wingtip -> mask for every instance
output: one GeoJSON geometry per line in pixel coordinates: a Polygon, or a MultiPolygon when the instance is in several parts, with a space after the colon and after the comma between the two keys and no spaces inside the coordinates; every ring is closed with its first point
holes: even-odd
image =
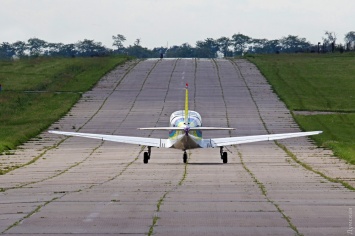
{"type": "Polygon", "coordinates": [[[318,133],[322,133],[324,131],[310,131],[308,132],[318,133]]]}
{"type": "Polygon", "coordinates": [[[308,133],[308,135],[317,135],[323,133],[323,131],[309,131],[304,133],[308,133]]]}

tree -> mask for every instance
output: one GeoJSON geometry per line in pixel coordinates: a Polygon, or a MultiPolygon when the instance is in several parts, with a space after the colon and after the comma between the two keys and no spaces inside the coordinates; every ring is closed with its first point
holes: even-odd
{"type": "Polygon", "coordinates": [[[355,49],[355,31],[351,31],[347,33],[344,38],[346,44],[347,50],[351,50],[351,46],[352,47],[354,51],[355,49]]]}
{"type": "Polygon", "coordinates": [[[117,47],[117,51],[119,52],[123,52],[124,47],[123,44],[123,43],[126,39],[126,37],[120,34],[115,35],[117,36],[112,36],[113,41],[114,39],[113,46],[116,46],[117,47]]]}
{"type": "Polygon", "coordinates": [[[66,44],[62,46],[61,45],[60,51],[57,53],[61,56],[68,57],[74,57],[78,54],[78,50],[77,52],[75,44],[66,44]]]}
{"type": "Polygon", "coordinates": [[[125,49],[128,55],[133,56],[140,58],[144,58],[155,57],[160,56],[155,52],[147,48],[143,47],[140,45],[141,41],[140,37],[139,39],[138,37],[135,41],[133,46],[130,45],[130,46],[125,49]]]}
{"type": "Polygon", "coordinates": [[[250,42],[250,44],[249,48],[248,53],[252,53],[257,54],[266,53],[265,50],[266,45],[268,41],[267,39],[250,39],[249,44],[250,42]]]}
{"type": "Polygon", "coordinates": [[[223,53],[224,57],[229,57],[233,56],[230,49],[229,49],[232,44],[231,39],[230,39],[227,37],[222,37],[218,39],[217,38],[217,42],[219,46],[220,51],[223,53]]]}
{"type": "Polygon", "coordinates": [[[30,56],[37,56],[41,55],[43,51],[46,46],[47,42],[43,40],[36,38],[30,38],[28,41],[27,46],[30,52],[30,56]]]}
{"type": "Polygon", "coordinates": [[[283,37],[280,41],[281,47],[281,51],[290,53],[291,52],[302,52],[308,49],[311,45],[305,38],[299,38],[298,36],[288,35],[287,37],[283,37]]]}
{"type": "Polygon", "coordinates": [[[25,51],[27,50],[27,46],[25,42],[23,41],[18,41],[14,43],[13,42],[12,47],[13,47],[15,51],[17,56],[21,57],[25,56],[25,51]]]}
{"type": "Polygon", "coordinates": [[[11,44],[7,42],[3,42],[0,46],[0,58],[6,59],[10,59],[16,54],[15,49],[16,48],[13,48],[11,44]]]}
{"type": "Polygon", "coordinates": [[[171,47],[167,50],[166,57],[173,58],[178,58],[176,57],[185,58],[191,58],[196,57],[196,49],[191,46],[190,44],[186,43],[185,43],[180,46],[177,46],[175,45],[171,47]]]}
{"type": "Polygon", "coordinates": [[[232,44],[234,47],[234,54],[237,55],[242,55],[247,47],[247,45],[250,41],[252,39],[248,36],[238,33],[239,34],[234,34],[232,37],[232,44]]]}
{"type": "Polygon", "coordinates": [[[60,56],[61,48],[65,45],[62,43],[47,43],[46,48],[45,52],[44,50],[44,55],[49,56],[60,56]]]}
{"type": "Polygon", "coordinates": [[[326,31],[325,30],[325,35],[323,38],[322,36],[323,42],[324,43],[327,45],[330,45],[331,43],[335,43],[336,39],[337,39],[335,34],[334,32],[326,31]]]}
{"type": "Polygon", "coordinates": [[[325,32],[325,36],[321,38],[323,39],[323,43],[324,47],[333,52],[334,52],[336,39],[337,39],[335,34],[334,32],[326,31],[325,32]]]}
{"type": "MultiPolygon", "coordinates": [[[[139,45],[135,45],[131,46],[131,44],[126,50],[128,54],[128,55],[133,56],[140,58],[145,58],[154,57],[154,53],[150,50],[139,45]]],[[[156,54],[155,56],[157,56],[156,54]]]]}
{"type": "Polygon", "coordinates": [[[140,46],[141,40],[140,38],[137,38],[134,43],[134,46],[140,46]]]}
{"type": "Polygon", "coordinates": [[[276,39],[277,40],[270,40],[265,43],[264,48],[264,52],[267,53],[279,53],[281,49],[280,42],[280,41],[276,39]]]}
{"type": "Polygon", "coordinates": [[[215,58],[217,55],[218,50],[219,52],[219,45],[216,40],[215,40],[211,38],[208,38],[204,41],[197,41],[196,44],[196,56],[202,58],[200,57],[215,58]]]}
{"type": "Polygon", "coordinates": [[[76,45],[76,47],[80,56],[91,56],[89,57],[97,56],[101,56],[105,55],[109,53],[109,50],[103,46],[101,42],[94,42],[94,40],[92,40],[84,39],[83,41],[79,41],[76,45]]]}

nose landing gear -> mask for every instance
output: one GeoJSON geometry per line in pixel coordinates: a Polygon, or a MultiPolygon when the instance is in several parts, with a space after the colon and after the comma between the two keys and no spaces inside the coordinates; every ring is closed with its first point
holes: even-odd
{"type": "Polygon", "coordinates": [[[187,163],[187,155],[186,151],[184,151],[183,158],[183,162],[186,163],[187,163]]]}

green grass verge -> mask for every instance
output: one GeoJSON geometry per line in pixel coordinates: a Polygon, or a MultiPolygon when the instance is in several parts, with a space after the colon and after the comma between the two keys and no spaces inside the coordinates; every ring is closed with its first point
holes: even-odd
{"type": "Polygon", "coordinates": [[[311,137],[316,141],[318,145],[332,149],[335,155],[347,161],[352,164],[355,164],[355,114],[333,114],[331,115],[315,115],[309,116],[295,115],[296,120],[304,130],[324,130],[323,134],[311,137]]]}
{"type": "Polygon", "coordinates": [[[46,58],[26,59],[15,61],[0,61],[0,83],[2,87],[0,94],[0,153],[9,150],[14,149],[19,145],[36,136],[68,112],[71,107],[80,99],[82,93],[90,89],[98,82],[100,78],[118,65],[123,63],[130,59],[129,57],[104,57],[100,58],[46,58]]]}
{"type": "Polygon", "coordinates": [[[267,55],[247,56],[247,58],[257,66],[272,86],[274,90],[291,111],[326,111],[335,112],[335,114],[319,115],[294,115],[296,122],[300,125],[303,130],[323,130],[324,134],[312,136],[318,145],[332,149],[337,156],[355,165],[355,92],[355,54],[350,53],[348,54],[291,54],[267,55]]]}

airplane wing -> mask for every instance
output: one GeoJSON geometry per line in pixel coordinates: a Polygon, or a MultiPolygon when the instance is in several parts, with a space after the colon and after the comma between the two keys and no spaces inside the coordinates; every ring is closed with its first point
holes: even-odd
{"type": "Polygon", "coordinates": [[[109,141],[125,143],[131,144],[142,145],[153,147],[169,147],[170,143],[169,140],[165,139],[152,138],[136,137],[128,136],[106,135],[101,134],[81,133],[74,132],[52,131],[48,131],[49,133],[60,134],[68,136],[72,136],[89,138],[102,140],[109,141]]]}
{"type": "Polygon", "coordinates": [[[312,131],[310,132],[286,133],[282,134],[257,135],[253,136],[229,137],[225,138],[220,138],[204,139],[204,143],[206,143],[207,144],[203,146],[210,147],[219,147],[233,145],[239,144],[256,142],[263,141],[269,141],[282,139],[298,137],[313,135],[319,134],[323,132],[321,131],[312,131]]]}
{"type": "Polygon", "coordinates": [[[222,130],[235,130],[235,128],[231,128],[219,127],[190,127],[190,130],[194,130],[207,131],[222,130]]]}
{"type": "Polygon", "coordinates": [[[143,130],[162,130],[166,131],[175,130],[184,130],[184,127],[147,127],[145,128],[138,128],[136,129],[143,130]]]}
{"type": "MultiPolygon", "coordinates": [[[[235,128],[216,127],[189,127],[189,130],[196,130],[205,131],[222,130],[235,130],[235,128]]],[[[137,128],[140,130],[168,130],[166,131],[175,130],[180,130],[182,131],[186,128],[182,127],[149,127],[145,128],[137,128]]]]}

